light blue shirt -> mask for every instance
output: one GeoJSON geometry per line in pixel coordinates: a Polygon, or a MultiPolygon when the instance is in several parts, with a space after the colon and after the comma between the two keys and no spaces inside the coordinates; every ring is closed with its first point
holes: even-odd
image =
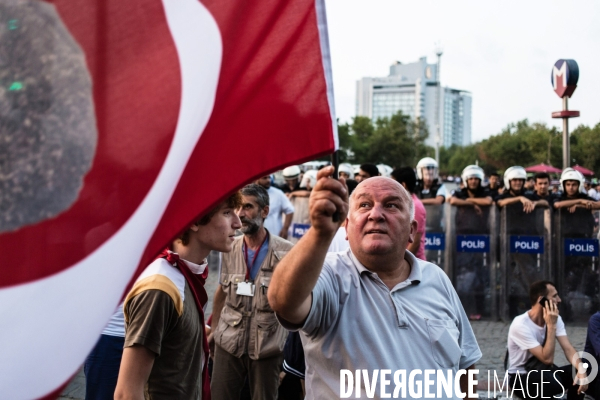
{"type": "MultiPolygon", "coordinates": [[[[259,250],[254,263],[253,262],[256,253],[257,252],[249,248],[248,251],[248,265],[246,266],[250,268],[250,279],[254,280],[268,252],[268,246],[270,238],[268,231],[266,238],[259,250]]],[[[246,246],[247,245],[243,244],[242,250],[245,251],[246,246]]]]}
{"type": "Polygon", "coordinates": [[[264,223],[265,228],[275,235],[279,235],[283,226],[282,219],[284,214],[286,215],[294,212],[294,207],[284,193],[279,189],[272,186],[267,191],[269,195],[269,213],[264,223]]]}
{"type": "MultiPolygon", "coordinates": [[[[407,250],[405,257],[411,266],[409,277],[390,290],[377,275],[364,267],[349,250],[344,252],[328,253],[321,273],[313,292],[312,307],[304,324],[300,329],[306,360],[306,399],[323,399],[340,398],[340,370],[368,370],[370,375],[375,369],[406,370],[407,374],[416,369],[452,370],[454,375],[458,369],[467,369],[482,357],[469,321],[450,281],[443,271],[436,265],[417,259],[407,250]]],[[[287,322],[281,321],[286,327],[293,328],[287,322]]]]}

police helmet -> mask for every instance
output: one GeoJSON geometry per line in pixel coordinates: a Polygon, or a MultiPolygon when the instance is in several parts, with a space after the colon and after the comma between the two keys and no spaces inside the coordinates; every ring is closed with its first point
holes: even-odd
{"type": "Polygon", "coordinates": [[[298,178],[301,172],[299,166],[295,165],[285,168],[282,172],[282,174],[285,180],[289,180],[298,178]]]}
{"type": "Polygon", "coordinates": [[[338,168],[338,172],[343,172],[349,175],[349,179],[354,179],[354,173],[353,169],[351,165],[346,163],[341,163],[338,168]]]}
{"type": "Polygon", "coordinates": [[[466,167],[463,169],[461,176],[462,181],[466,183],[469,178],[477,178],[482,182],[483,182],[484,176],[484,172],[482,168],[476,165],[470,165],[466,167]]]}
{"type": "Polygon", "coordinates": [[[430,157],[425,157],[419,161],[416,167],[417,176],[419,180],[423,179],[422,169],[430,167],[430,168],[434,168],[433,178],[436,179],[438,178],[438,164],[436,160],[430,157]]]}
{"type": "Polygon", "coordinates": [[[504,176],[504,185],[506,189],[506,190],[510,190],[510,181],[516,179],[528,180],[527,179],[527,174],[524,168],[520,166],[512,166],[505,171],[504,176]]]}
{"type": "Polygon", "coordinates": [[[579,192],[583,193],[584,189],[584,183],[585,179],[583,175],[578,171],[577,171],[572,168],[567,168],[562,172],[560,180],[560,184],[564,192],[565,191],[564,182],[570,180],[580,181],[579,182],[579,192]]]}
{"type": "Polygon", "coordinates": [[[300,187],[303,188],[308,188],[309,186],[308,185],[310,184],[310,188],[314,187],[316,185],[317,179],[317,170],[309,170],[305,172],[301,184],[300,182],[300,187]]]}

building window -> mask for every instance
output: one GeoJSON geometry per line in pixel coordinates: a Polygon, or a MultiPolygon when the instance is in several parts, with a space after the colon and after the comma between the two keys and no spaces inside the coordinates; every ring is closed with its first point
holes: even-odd
{"type": "Polygon", "coordinates": [[[400,110],[406,115],[413,119],[415,118],[415,109],[416,101],[414,93],[406,92],[394,92],[390,93],[373,93],[373,106],[372,110],[373,120],[377,120],[379,118],[390,117],[395,114],[400,110]]]}

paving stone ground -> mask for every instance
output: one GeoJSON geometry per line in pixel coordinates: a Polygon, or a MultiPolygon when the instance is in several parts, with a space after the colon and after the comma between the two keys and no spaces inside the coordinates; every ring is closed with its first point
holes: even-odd
{"type": "MultiPolygon", "coordinates": [[[[487,397],[488,370],[492,379],[494,370],[498,377],[503,377],[505,372],[503,367],[509,323],[490,321],[472,321],[471,324],[483,355],[481,360],[475,365],[479,371],[479,383],[480,397],[487,397]]],[[[61,394],[60,400],[83,400],[85,396],[85,380],[82,369],[61,394]]],[[[583,350],[585,342],[586,332],[586,326],[571,326],[567,325],[567,333],[570,341],[576,350],[583,350]]],[[[212,298],[218,282],[218,270],[215,266],[210,272],[206,286],[209,297],[209,302],[207,308],[207,314],[212,313],[212,298]]],[[[559,345],[557,343],[555,355],[555,365],[566,365],[567,361],[559,345]]],[[[213,262],[208,265],[215,265],[213,262]]]]}

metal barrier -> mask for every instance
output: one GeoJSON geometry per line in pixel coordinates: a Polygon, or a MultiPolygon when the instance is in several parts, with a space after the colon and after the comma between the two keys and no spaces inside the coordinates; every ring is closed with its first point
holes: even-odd
{"type": "Polygon", "coordinates": [[[551,217],[552,209],[539,207],[528,213],[523,212],[523,206],[520,202],[502,208],[500,214],[500,267],[498,271],[499,297],[499,317],[507,322],[530,309],[531,305],[528,294],[530,284],[539,280],[552,280],[552,253],[551,248],[552,230],[551,217]]]}
{"type": "Polygon", "coordinates": [[[555,234],[556,261],[555,265],[557,289],[562,300],[561,315],[564,321],[587,322],[590,316],[600,308],[600,289],[598,265],[599,249],[598,236],[597,213],[591,213],[588,209],[578,208],[572,214],[567,208],[561,208],[555,214],[555,234]]]}
{"type": "Polygon", "coordinates": [[[425,205],[426,215],[425,253],[426,260],[439,266],[444,269],[445,254],[446,250],[446,226],[445,215],[448,204],[442,205],[425,205]]]}
{"type": "Polygon", "coordinates": [[[495,206],[482,207],[476,208],[465,206],[450,206],[450,212],[447,212],[446,241],[449,250],[444,269],[452,281],[464,307],[467,314],[471,317],[477,319],[481,317],[492,318],[497,318],[496,279],[494,265],[496,260],[497,226],[497,214],[495,206]]]}

